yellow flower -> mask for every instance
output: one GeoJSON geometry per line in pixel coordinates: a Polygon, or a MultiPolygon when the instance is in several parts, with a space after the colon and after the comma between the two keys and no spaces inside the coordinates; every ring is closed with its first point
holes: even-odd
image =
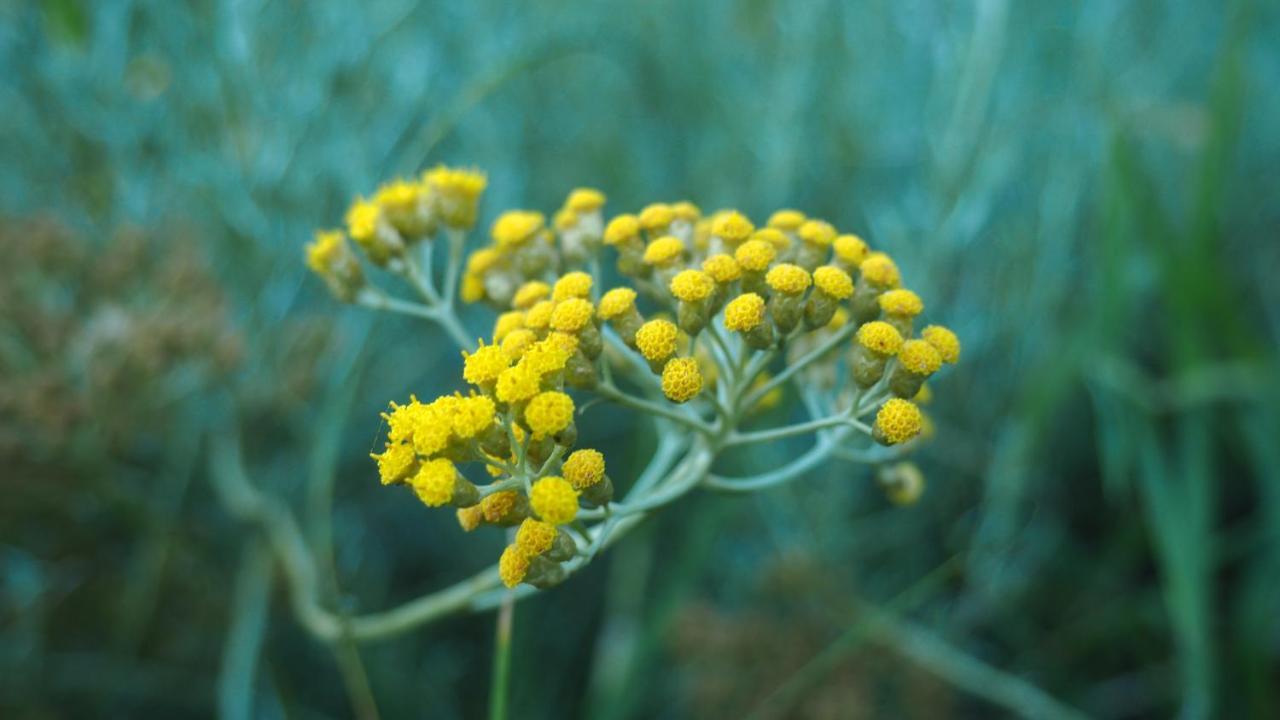
{"type": "Polygon", "coordinates": [[[578,214],[585,214],[599,210],[606,203],[606,196],[597,189],[582,187],[573,190],[569,195],[565,203],[566,208],[578,214]]]}
{"type": "Polygon", "coordinates": [[[558,531],[554,525],[532,518],[526,518],[521,523],[515,537],[515,545],[531,556],[541,555],[551,549],[556,539],[558,531]]]}
{"type": "Polygon", "coordinates": [[[754,272],[764,272],[776,256],[776,251],[773,245],[763,240],[753,239],[742,243],[735,252],[734,257],[739,266],[746,270],[754,272]]]}
{"type": "Polygon", "coordinates": [[[524,356],[526,352],[537,340],[536,334],[531,330],[524,328],[519,328],[507,333],[502,342],[502,352],[510,362],[515,362],[524,356]]]}
{"type": "Polygon", "coordinates": [[[483,278],[478,275],[471,273],[464,273],[459,291],[459,296],[462,301],[469,304],[478,302],[484,299],[486,291],[483,278]]]}
{"type": "Polygon", "coordinates": [[[915,464],[908,462],[902,462],[883,468],[878,475],[878,479],[888,498],[893,504],[902,506],[914,504],[922,495],[926,486],[925,478],[921,470],[915,464]]]}
{"type": "Polygon", "coordinates": [[[500,579],[507,588],[515,588],[523,581],[529,570],[531,559],[528,552],[513,543],[506,547],[500,557],[498,566],[500,579]]]}
{"type": "Polygon", "coordinates": [[[486,247],[472,252],[469,256],[466,265],[466,272],[477,275],[483,275],[494,267],[501,259],[501,254],[495,249],[491,247],[486,247]]]}
{"type": "Polygon", "coordinates": [[[347,212],[346,217],[347,232],[353,240],[362,246],[367,246],[373,239],[376,233],[381,216],[381,209],[377,204],[358,197],[347,212]]]}
{"type": "Polygon", "coordinates": [[[942,358],[939,352],[930,344],[924,340],[912,339],[904,342],[898,354],[898,362],[904,368],[914,374],[927,376],[932,374],[938,370],[942,363],[942,358]]]}
{"type": "Polygon", "coordinates": [[[557,280],[552,291],[551,298],[556,301],[566,300],[572,298],[587,298],[590,294],[594,279],[587,273],[579,271],[575,271],[566,274],[557,280]]]}
{"type": "Polygon", "coordinates": [[[516,292],[512,301],[512,305],[515,309],[526,310],[536,303],[545,299],[551,294],[551,287],[544,282],[535,280],[524,283],[516,292]]]}
{"type": "Polygon", "coordinates": [[[762,297],[754,293],[744,293],[728,303],[724,310],[724,318],[726,329],[737,332],[748,332],[761,325],[765,316],[765,303],[762,297]]]}
{"type": "Polygon", "coordinates": [[[380,186],[374,196],[374,202],[390,213],[403,213],[415,210],[419,198],[425,187],[419,183],[402,179],[396,179],[380,186]]]}
{"type": "Polygon", "coordinates": [[[555,302],[548,300],[542,300],[529,307],[526,313],[525,320],[526,327],[535,330],[546,330],[550,325],[551,319],[555,306],[555,302]]]}
{"type": "Polygon", "coordinates": [[[703,387],[703,378],[696,360],[692,358],[674,358],[665,364],[662,374],[662,389],[667,398],[676,403],[685,403],[697,395],[703,387]]]}
{"type": "Polygon", "coordinates": [[[545,225],[545,219],[542,213],[534,211],[512,210],[504,213],[497,218],[493,224],[491,230],[492,237],[499,249],[509,249],[522,245],[539,233],[545,225]]]}
{"type": "Polygon", "coordinates": [[[831,245],[836,237],[837,231],[831,224],[821,220],[807,220],[800,226],[797,233],[800,238],[809,244],[820,247],[827,247],[831,245]]]}
{"type": "Polygon", "coordinates": [[[495,394],[499,401],[510,404],[528,400],[539,393],[541,381],[541,375],[522,364],[517,365],[501,372],[497,380],[495,394]]]}
{"type": "Polygon", "coordinates": [[[804,292],[811,284],[812,280],[810,274],[801,267],[787,263],[782,263],[770,269],[765,278],[766,282],[774,291],[788,295],[798,295],[804,292]]]}
{"type": "Polygon", "coordinates": [[[654,233],[665,230],[675,218],[674,213],[669,205],[662,203],[654,203],[645,207],[639,214],[639,223],[647,231],[654,233]]]}
{"type": "Polygon", "coordinates": [[[718,283],[724,284],[738,280],[741,276],[741,268],[732,256],[725,254],[717,254],[709,257],[702,263],[702,269],[718,283]]]}
{"type": "Polygon", "coordinates": [[[837,237],[834,242],[833,249],[836,258],[850,266],[857,267],[866,259],[870,251],[866,242],[856,235],[850,234],[844,234],[837,237]]]}
{"type": "Polygon", "coordinates": [[[641,231],[641,226],[639,221],[634,215],[625,214],[614,217],[605,228],[603,240],[605,244],[613,246],[621,245],[633,239],[638,238],[641,231]]]}
{"type": "Polygon", "coordinates": [[[676,351],[677,327],[671,322],[664,319],[654,319],[643,324],[636,332],[636,345],[644,357],[652,362],[661,362],[672,356],[676,351]]]}
{"type": "Polygon", "coordinates": [[[611,320],[626,313],[635,306],[636,292],[628,287],[618,287],[610,290],[604,294],[599,303],[598,314],[604,320],[611,320]]]}
{"type": "Polygon", "coordinates": [[[581,449],[572,453],[563,463],[562,472],[564,476],[576,490],[582,490],[597,484],[603,479],[605,471],[605,463],[602,453],[593,449],[581,449]]]}
{"type": "Polygon", "coordinates": [[[886,315],[905,317],[914,317],[922,312],[924,308],[923,302],[916,293],[906,289],[893,289],[885,292],[878,297],[879,305],[886,315]]]}
{"type": "Polygon", "coordinates": [[[493,493],[483,498],[479,504],[485,521],[492,523],[499,523],[515,509],[520,497],[515,490],[506,490],[493,493]]]}
{"type": "Polygon", "coordinates": [[[493,427],[496,421],[496,408],[494,402],[488,397],[480,395],[460,399],[456,405],[452,416],[453,432],[461,439],[466,440],[479,437],[486,431],[493,427]]]}
{"type": "Polygon", "coordinates": [[[833,266],[822,266],[813,271],[813,281],[818,290],[834,299],[841,300],[848,298],[853,292],[853,281],[845,271],[833,266]]]}
{"type": "Polygon", "coordinates": [[[747,217],[736,211],[729,211],[716,218],[711,227],[712,234],[721,238],[726,242],[732,245],[736,245],[748,239],[756,228],[747,217]]]}
{"type": "Polygon", "coordinates": [[[470,228],[475,224],[478,201],[487,184],[487,179],[483,173],[473,170],[438,166],[423,173],[422,181],[433,190],[441,216],[446,224],[456,228],[470,228]]]}
{"type": "Polygon", "coordinates": [[[549,374],[563,370],[568,361],[576,350],[576,338],[558,333],[551,333],[545,340],[537,342],[527,350],[520,364],[540,378],[549,374]]]}
{"type": "Polygon", "coordinates": [[[929,325],[921,332],[922,338],[935,348],[939,353],[943,362],[953,364],[959,361],[961,348],[960,341],[953,331],[943,326],[937,325],[929,325]]]}
{"type": "Polygon", "coordinates": [[[321,275],[332,272],[335,265],[347,256],[349,251],[346,245],[345,237],[341,231],[332,230],[316,232],[312,243],[306,247],[306,264],[314,272],[321,275]]]}
{"type": "Polygon", "coordinates": [[[856,335],[856,341],[865,348],[881,355],[896,355],[903,345],[903,338],[896,328],[883,321],[871,321],[858,328],[856,335]]]}
{"type": "Polygon", "coordinates": [[[883,404],[877,414],[874,428],[887,444],[892,445],[901,443],[911,439],[921,432],[922,424],[922,415],[918,408],[911,402],[898,398],[892,398],[883,404]]]}
{"type": "Polygon", "coordinates": [[[488,385],[496,381],[500,373],[508,367],[510,363],[500,347],[493,345],[484,345],[482,341],[480,346],[474,354],[463,351],[464,363],[463,377],[465,381],[473,385],[480,386],[488,385]]]}
{"type": "Polygon", "coordinates": [[[685,250],[684,244],[678,237],[667,235],[651,241],[646,248],[642,260],[649,265],[664,266],[677,261],[685,250]]]}
{"type": "Polygon", "coordinates": [[[577,332],[590,324],[594,313],[594,309],[590,301],[576,297],[555,304],[550,320],[550,325],[553,329],[568,333],[577,332]]]}
{"type": "Polygon", "coordinates": [[[689,303],[696,303],[705,300],[715,289],[715,282],[707,273],[698,270],[686,269],[676,274],[668,285],[673,296],[682,301],[689,303]]]}
{"type": "Polygon", "coordinates": [[[860,274],[868,283],[881,288],[890,288],[897,287],[900,282],[900,272],[890,257],[883,253],[871,253],[862,262],[860,266],[860,274]]]}
{"type": "Polygon", "coordinates": [[[459,508],[456,512],[457,521],[464,532],[471,532],[478,528],[483,520],[483,511],[481,505],[476,505],[465,508],[459,508]]]}
{"type": "Polygon", "coordinates": [[[672,204],[671,208],[675,218],[692,224],[701,218],[701,211],[696,204],[686,201],[683,201],[672,204]]]}
{"type": "Polygon", "coordinates": [[[783,209],[775,212],[769,219],[767,225],[773,228],[788,232],[793,232],[799,229],[806,220],[805,215],[798,211],[790,209],[783,209]]]}
{"type": "Polygon", "coordinates": [[[541,392],[530,400],[524,412],[525,422],[532,432],[535,439],[554,435],[566,429],[573,423],[574,403],[568,394],[556,391],[541,392]]]}
{"type": "Polygon", "coordinates": [[[495,321],[493,333],[493,343],[500,343],[513,331],[522,328],[524,323],[524,313],[517,310],[501,313],[495,321]]]}
{"type": "Polygon", "coordinates": [[[543,521],[556,525],[562,525],[570,522],[576,517],[578,510],[577,494],[571,484],[562,477],[551,476],[540,479],[531,486],[530,501],[534,511],[543,521]]]}
{"type": "Polygon", "coordinates": [[[383,453],[370,455],[376,460],[382,485],[387,485],[401,482],[406,478],[416,462],[416,455],[412,446],[407,443],[387,443],[383,453]]]}
{"type": "Polygon", "coordinates": [[[412,417],[412,441],[418,454],[429,457],[442,451],[446,448],[452,436],[452,421],[442,410],[443,404],[438,400],[426,406],[419,405],[412,417]]]}
{"type": "Polygon", "coordinates": [[[446,459],[440,458],[423,463],[418,471],[409,482],[419,498],[423,503],[431,507],[438,507],[449,503],[453,496],[458,478],[456,469],[452,462],[446,459]]]}

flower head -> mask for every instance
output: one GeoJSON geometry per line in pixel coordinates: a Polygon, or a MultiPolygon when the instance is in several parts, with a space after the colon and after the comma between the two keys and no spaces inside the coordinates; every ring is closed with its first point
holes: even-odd
{"type": "Polygon", "coordinates": [[[565,207],[575,213],[582,214],[597,211],[602,208],[606,201],[606,196],[597,189],[582,187],[573,190],[566,199],[565,207]]]}
{"type": "Polygon", "coordinates": [[[371,455],[376,461],[382,485],[399,483],[407,477],[417,461],[416,454],[411,443],[388,443],[383,453],[371,455]]]}
{"type": "Polygon", "coordinates": [[[593,449],[582,449],[573,452],[563,463],[562,472],[565,479],[569,481],[575,490],[582,490],[597,484],[603,479],[605,471],[605,463],[602,453],[593,449]]]}
{"type": "Polygon", "coordinates": [[[902,348],[903,338],[896,328],[883,321],[871,321],[858,328],[856,335],[856,342],[866,349],[885,356],[894,355],[902,348]]]}
{"type": "Polygon", "coordinates": [[[686,269],[676,274],[668,285],[673,296],[682,301],[689,303],[696,303],[705,300],[715,289],[715,282],[710,275],[700,270],[686,269]]]}
{"type": "Polygon", "coordinates": [[[539,393],[541,382],[541,375],[524,364],[518,364],[501,372],[497,380],[495,394],[499,401],[510,404],[529,400],[539,393]]]}
{"type": "Polygon", "coordinates": [[[904,342],[898,354],[898,361],[901,366],[913,374],[927,376],[932,374],[938,370],[942,363],[942,358],[939,352],[929,343],[924,340],[912,339],[904,342]]]}
{"type": "Polygon", "coordinates": [[[762,297],[754,293],[744,293],[728,303],[724,310],[724,318],[726,329],[737,332],[747,332],[756,328],[764,321],[766,304],[762,297]]]}
{"type": "Polygon", "coordinates": [[[466,382],[478,386],[490,385],[496,381],[500,373],[508,367],[510,363],[500,347],[496,345],[484,345],[482,341],[475,353],[468,353],[463,350],[464,364],[463,376],[466,382]]]}
{"type": "Polygon", "coordinates": [[[767,227],[758,230],[751,236],[750,240],[757,240],[766,242],[771,245],[774,249],[780,252],[790,247],[791,241],[787,234],[777,228],[771,227],[767,227]]]}
{"type": "Polygon", "coordinates": [[[797,233],[802,240],[812,245],[820,247],[830,247],[837,235],[837,231],[831,224],[821,220],[812,219],[805,222],[798,228],[797,233]]]}
{"type": "Polygon", "coordinates": [[[526,310],[535,304],[547,298],[551,292],[551,288],[545,282],[535,280],[527,282],[520,286],[513,297],[512,304],[515,309],[526,310]]]}
{"type": "Polygon", "coordinates": [[[423,173],[423,182],[430,187],[439,207],[440,214],[445,223],[453,227],[465,229],[475,225],[479,197],[487,186],[487,177],[482,173],[475,170],[438,166],[423,173]]]}
{"type": "Polygon", "coordinates": [[[938,351],[943,362],[953,364],[959,361],[961,348],[960,341],[954,332],[944,326],[936,325],[929,325],[921,333],[922,338],[938,351]]]}
{"type": "Polygon", "coordinates": [[[553,301],[547,300],[541,300],[530,306],[526,312],[525,319],[525,326],[534,330],[546,330],[550,325],[552,316],[556,305],[553,301]]]}
{"type": "Polygon", "coordinates": [[[566,300],[572,298],[587,298],[590,294],[594,279],[587,272],[575,271],[566,274],[557,280],[552,290],[551,298],[556,301],[566,300]]]}
{"type": "Polygon", "coordinates": [[[776,256],[776,250],[774,246],[765,240],[753,239],[742,243],[735,251],[734,257],[739,266],[746,270],[754,272],[765,272],[776,256]]]}
{"type": "Polygon", "coordinates": [[[550,320],[550,326],[556,330],[569,333],[577,332],[590,324],[594,313],[594,308],[589,300],[574,297],[555,304],[550,320]]]}
{"type": "Polygon", "coordinates": [[[860,263],[860,274],[869,283],[880,288],[890,288],[897,287],[900,282],[900,274],[896,265],[889,256],[883,253],[871,253],[860,263]]]}
{"type": "Polygon", "coordinates": [[[866,242],[856,235],[850,234],[845,234],[837,236],[833,244],[834,255],[839,260],[849,266],[858,267],[867,257],[870,251],[866,242]]]}
{"type": "Polygon", "coordinates": [[[703,386],[703,378],[696,360],[692,358],[676,358],[668,361],[663,368],[662,377],[662,388],[665,396],[673,402],[678,403],[688,402],[700,392],[703,386]]]}
{"type": "Polygon", "coordinates": [[[532,431],[535,439],[554,435],[566,429],[573,422],[574,404],[569,395],[557,391],[541,392],[531,399],[524,412],[525,422],[532,431]]]}
{"type": "Polygon", "coordinates": [[[767,226],[787,232],[792,232],[796,231],[803,225],[806,220],[805,215],[798,211],[790,209],[785,209],[777,211],[770,216],[767,226]]]}
{"type": "Polygon", "coordinates": [[[374,238],[382,215],[381,207],[376,203],[358,197],[348,210],[345,218],[348,233],[355,242],[362,246],[368,246],[374,238]]]}
{"type": "Polygon", "coordinates": [[[513,331],[523,327],[524,319],[524,313],[517,310],[501,313],[495,322],[492,339],[494,343],[500,343],[513,331]]]}
{"type": "Polygon", "coordinates": [[[658,238],[650,242],[646,248],[642,260],[649,265],[663,266],[671,264],[678,260],[685,250],[683,241],[674,236],[669,235],[658,238]]]}
{"type": "Polygon", "coordinates": [[[886,315],[904,317],[914,317],[922,312],[924,308],[923,302],[917,294],[910,290],[904,289],[893,289],[885,292],[879,296],[878,301],[881,308],[886,315]]]}
{"type": "Polygon", "coordinates": [[[516,544],[506,546],[500,557],[498,565],[500,579],[507,588],[515,588],[523,581],[529,570],[531,562],[531,558],[528,552],[516,544]]]}
{"type": "Polygon", "coordinates": [[[766,275],[766,283],[775,291],[787,295],[799,295],[810,287],[812,280],[810,274],[799,266],[787,263],[781,263],[770,269],[766,275]]]}
{"type": "Polygon", "coordinates": [[[719,284],[726,284],[738,280],[741,276],[741,268],[737,262],[732,256],[725,254],[716,254],[705,259],[701,268],[719,284]]]}
{"type": "Polygon", "coordinates": [[[453,409],[452,418],[453,433],[459,438],[465,440],[480,437],[484,432],[493,427],[496,421],[496,407],[492,399],[482,394],[460,399],[453,409]]]}
{"type": "Polygon", "coordinates": [[[537,340],[537,336],[532,330],[525,328],[518,328],[508,333],[503,339],[501,347],[503,353],[510,362],[515,362],[523,357],[526,352],[537,340]]]}
{"type": "Polygon", "coordinates": [[[675,218],[674,212],[670,206],[664,203],[654,203],[643,208],[638,217],[640,225],[646,230],[652,233],[660,232],[666,229],[675,218]]]}
{"type": "Polygon", "coordinates": [[[504,213],[497,218],[491,227],[491,235],[499,249],[510,249],[522,245],[539,233],[545,227],[545,218],[542,213],[534,211],[512,210],[504,213]]]}
{"type": "Polygon", "coordinates": [[[624,214],[614,217],[605,228],[603,239],[606,245],[616,246],[624,244],[631,240],[639,237],[641,230],[640,222],[636,216],[628,214],[624,214]]]}
{"type": "Polygon", "coordinates": [[[637,347],[645,358],[654,362],[661,362],[672,356],[675,352],[678,332],[677,327],[670,321],[663,319],[654,319],[643,324],[636,332],[636,343],[637,347]]]}
{"type": "Polygon", "coordinates": [[[711,229],[712,234],[721,238],[733,246],[748,239],[754,230],[754,226],[747,217],[736,211],[730,211],[715,219],[711,229]]]}
{"type": "Polygon", "coordinates": [[[824,294],[838,300],[846,299],[853,294],[853,281],[846,272],[837,267],[828,265],[817,268],[813,273],[813,280],[815,287],[824,294]]]}
{"type": "Polygon", "coordinates": [[[543,521],[556,525],[568,524],[576,517],[578,509],[577,493],[569,482],[562,477],[550,476],[539,480],[531,486],[530,501],[534,511],[543,521]]]}
{"type": "Polygon", "coordinates": [[[439,458],[423,463],[417,473],[411,478],[410,483],[419,499],[425,504],[431,507],[438,507],[449,503],[454,494],[458,476],[455,466],[450,460],[439,458]]]}
{"type": "Polygon", "coordinates": [[[606,292],[599,302],[598,315],[602,320],[610,320],[626,313],[635,307],[636,292],[628,287],[619,287],[606,292]]]}
{"type": "Polygon", "coordinates": [[[923,421],[921,413],[917,406],[909,401],[898,398],[892,398],[884,403],[877,413],[874,428],[887,444],[892,445],[901,443],[911,439],[920,433],[923,421]]]}

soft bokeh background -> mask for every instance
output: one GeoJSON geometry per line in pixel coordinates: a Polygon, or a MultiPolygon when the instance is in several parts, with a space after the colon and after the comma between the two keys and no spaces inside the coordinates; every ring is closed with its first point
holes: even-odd
{"type": "MultiPolygon", "coordinates": [[[[795,484],[746,498],[700,494],[662,513],[578,578],[517,607],[512,694],[518,717],[992,717],[1026,707],[1032,686],[1093,717],[1280,717],[1280,132],[1280,9],[1275,2],[678,2],[301,2],[297,0],[0,0],[0,705],[3,717],[349,717],[359,711],[360,664],[383,718],[483,716],[490,679],[493,616],[459,617],[359,649],[330,648],[301,631],[257,531],[227,514],[209,485],[209,438],[239,431],[255,481],[290,504],[323,554],[325,602],[357,613],[384,608],[465,576],[497,556],[499,534],[462,537],[449,517],[378,487],[368,453],[379,439],[378,413],[388,400],[443,390],[460,359],[431,327],[338,306],[299,261],[313,227],[337,223],[349,197],[439,161],[477,165],[491,174],[484,218],[512,205],[552,210],[574,185],[604,188],[614,212],[681,197],[754,215],[792,205],[891,250],[934,318],[961,332],[965,360],[936,386],[937,440],[920,455],[930,490],[915,508],[891,507],[862,468],[835,462],[795,484]]],[[[619,412],[591,428],[617,469],[643,462],[642,424],[619,412]]],[[[802,439],[758,451],[751,460],[778,464],[805,447],[802,439]]]]}

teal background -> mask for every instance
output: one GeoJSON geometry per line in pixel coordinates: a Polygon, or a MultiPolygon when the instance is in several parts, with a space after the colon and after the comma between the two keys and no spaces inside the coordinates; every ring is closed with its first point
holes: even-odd
{"type": "MultiPolygon", "coordinates": [[[[112,716],[349,717],[353,711],[333,652],[300,630],[255,531],[228,516],[207,482],[210,437],[240,432],[254,481],[290,504],[319,548],[331,531],[335,552],[324,556],[327,602],[355,612],[385,608],[472,573],[500,552],[498,534],[461,536],[451,518],[377,485],[371,460],[385,402],[451,390],[460,358],[433,327],[337,305],[300,262],[313,228],[338,224],[348,200],[388,178],[442,162],[479,166],[490,173],[481,226],[506,207],[553,209],[578,184],[602,188],[616,213],[662,199],[741,208],[759,222],[784,205],[824,218],[892,253],[934,320],[955,327],[964,341],[964,361],[934,384],[937,439],[918,455],[930,488],[915,508],[889,506],[865,469],[835,462],[792,485],[747,498],[699,494],[662,513],[578,578],[517,608],[511,701],[519,717],[989,717],[1006,713],[944,670],[955,657],[867,632],[865,620],[884,610],[1002,675],[976,683],[993,688],[1015,677],[1094,717],[1275,717],[1280,714],[1280,399],[1277,339],[1280,334],[1280,9],[1275,2],[703,2],[496,3],[99,0],[0,3],[0,523],[0,715],[23,718],[112,716]],[[87,340],[109,332],[120,310],[144,329],[103,350],[87,340]]],[[[459,617],[360,650],[382,717],[482,717],[488,702],[493,617],[459,617]]],[[[649,447],[635,418],[616,412],[591,427],[617,478],[640,466],[649,447]]],[[[754,449],[725,468],[784,463],[806,446],[801,439],[754,449]]],[[[466,318],[477,335],[492,321],[479,309],[466,318]]]]}

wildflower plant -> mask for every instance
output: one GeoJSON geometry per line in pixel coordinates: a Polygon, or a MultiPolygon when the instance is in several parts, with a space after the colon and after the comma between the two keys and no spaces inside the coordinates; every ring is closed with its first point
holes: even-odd
{"type": "Polygon", "coordinates": [[[490,570],[368,622],[365,631],[425,621],[454,611],[492,607],[507,597],[500,584],[523,594],[563,582],[648,515],[697,489],[744,493],[787,483],[824,462],[841,459],[871,465],[893,503],[913,503],[924,489],[923,474],[901,459],[923,441],[930,424],[918,405],[930,396],[926,381],[961,355],[957,336],[942,325],[919,326],[925,303],[903,284],[895,262],[859,237],[795,210],[778,210],[761,228],[735,209],[703,214],[692,202],[654,203],[629,214],[606,215],[606,195],[590,187],[573,190],[550,220],[538,210],[507,210],[492,220],[485,245],[466,251],[487,179],[478,171],[438,167],[416,179],[392,181],[349,208],[344,229],[321,230],[307,249],[306,262],[341,301],[422,318],[440,325],[461,349],[461,372],[454,391],[427,402],[414,397],[389,403],[384,447],[372,456],[382,484],[402,486],[428,508],[451,508],[463,533],[505,527],[509,542],[490,570]],[[579,418],[605,411],[606,403],[625,408],[653,422],[658,447],[644,469],[620,468],[580,440],[579,418]],[[817,440],[810,449],[781,467],[750,477],[717,474],[717,459],[740,448],[808,434],[817,440]],[[802,423],[757,427],[790,386],[811,417],[802,423]],[[492,331],[477,339],[465,330],[457,312],[458,302],[487,305],[495,313],[492,331]],[[406,281],[416,298],[393,296],[376,283],[369,265],[406,281]]]}

